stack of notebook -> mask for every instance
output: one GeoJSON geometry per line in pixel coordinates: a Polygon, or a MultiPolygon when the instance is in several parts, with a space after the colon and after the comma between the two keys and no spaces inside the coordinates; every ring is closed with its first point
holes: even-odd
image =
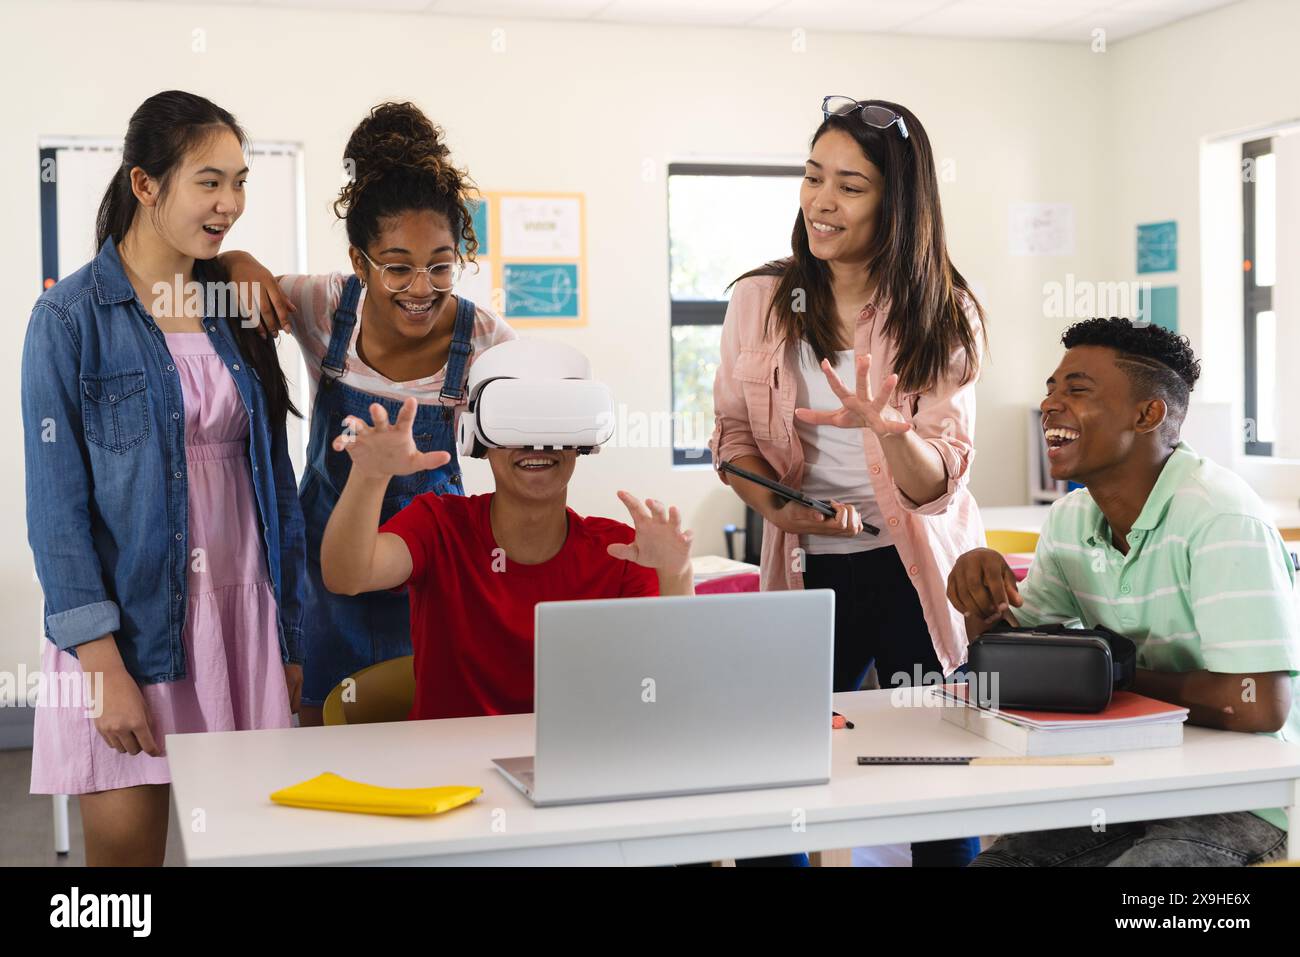
{"type": "Polygon", "coordinates": [[[966,684],[948,684],[936,688],[944,720],[977,734],[1018,754],[1030,756],[1073,755],[1180,746],[1188,709],[1129,692],[1116,691],[1109,706],[1100,713],[1086,714],[981,708],[967,700],[966,684]]]}

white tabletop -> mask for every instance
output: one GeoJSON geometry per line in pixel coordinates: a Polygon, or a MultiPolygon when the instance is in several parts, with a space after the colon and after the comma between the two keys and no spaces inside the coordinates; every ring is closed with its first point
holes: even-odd
{"type": "MultiPolygon", "coordinates": [[[[502,863],[659,864],[1093,824],[1098,808],[1115,821],[1300,804],[1300,748],[1270,738],[1187,727],[1183,747],[1116,754],[1113,768],[858,767],[857,754],[1005,754],[997,745],[942,721],[938,707],[894,707],[889,690],[836,695],[836,708],[856,723],[856,729],[833,732],[833,779],[826,785],[536,809],[492,768],[489,759],[532,753],[534,715],[170,736],[166,739],[173,782],[173,816],[189,864],[502,863]],[[269,793],[329,770],[354,780],[395,787],[478,785],[484,792],[474,803],[435,817],[398,818],[281,807],[270,802],[269,793]]],[[[1291,854],[1299,852],[1293,828],[1291,854]]]]}

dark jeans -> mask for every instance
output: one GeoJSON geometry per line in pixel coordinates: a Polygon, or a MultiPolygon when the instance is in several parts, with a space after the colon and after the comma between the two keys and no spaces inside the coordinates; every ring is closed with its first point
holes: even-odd
{"type": "Polygon", "coordinates": [[[1159,820],[1113,824],[1100,831],[1082,827],[1003,835],[973,861],[972,866],[1130,867],[1135,866],[1244,866],[1283,858],[1287,833],[1249,811],[1159,820]]]}
{"type": "Polygon", "coordinates": [[[894,678],[901,678],[900,684],[910,685],[917,666],[921,673],[942,673],[916,591],[894,546],[850,554],[806,556],[805,589],[832,589],[835,593],[833,691],[838,692],[857,691],[874,661],[881,688],[895,687],[894,678]]]}
{"type": "MultiPolygon", "coordinates": [[[[918,669],[923,681],[927,673],[942,674],[917,593],[895,548],[891,546],[843,555],[807,555],[804,577],[805,589],[828,588],[835,592],[833,691],[842,692],[858,690],[874,661],[881,688],[911,685],[918,669]]],[[[979,852],[978,837],[912,843],[913,866],[966,866],[979,852]]]]}

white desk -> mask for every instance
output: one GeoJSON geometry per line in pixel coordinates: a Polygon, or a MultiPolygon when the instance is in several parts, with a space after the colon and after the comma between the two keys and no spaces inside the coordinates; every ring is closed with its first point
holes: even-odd
{"type": "MultiPolygon", "coordinates": [[[[1184,747],[1116,754],[1113,768],[858,767],[857,754],[1005,754],[998,746],[942,721],[937,707],[892,707],[888,690],[836,695],[836,708],[856,723],[856,729],[834,732],[832,781],[829,785],[536,809],[492,768],[490,758],[532,753],[533,715],[316,728],[168,736],[174,817],[187,863],[215,865],[419,864],[456,865],[548,864],[653,865],[1093,824],[1097,808],[1112,822],[1300,805],[1300,747],[1257,736],[1186,727],[1184,747]],[[482,786],[484,793],[471,805],[431,818],[379,817],[276,806],[269,793],[327,770],[370,783],[406,787],[461,784],[482,786]]],[[[1300,840],[1293,811],[1288,856],[1300,858],[1300,840]]]]}

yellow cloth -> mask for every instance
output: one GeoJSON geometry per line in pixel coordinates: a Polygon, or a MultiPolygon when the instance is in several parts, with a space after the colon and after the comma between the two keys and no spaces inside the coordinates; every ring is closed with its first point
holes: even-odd
{"type": "Polygon", "coordinates": [[[272,802],[290,806],[358,813],[413,816],[438,814],[470,802],[482,793],[482,788],[467,786],[449,786],[425,788],[389,788],[351,781],[328,771],[311,779],[270,794],[272,802]]]}

